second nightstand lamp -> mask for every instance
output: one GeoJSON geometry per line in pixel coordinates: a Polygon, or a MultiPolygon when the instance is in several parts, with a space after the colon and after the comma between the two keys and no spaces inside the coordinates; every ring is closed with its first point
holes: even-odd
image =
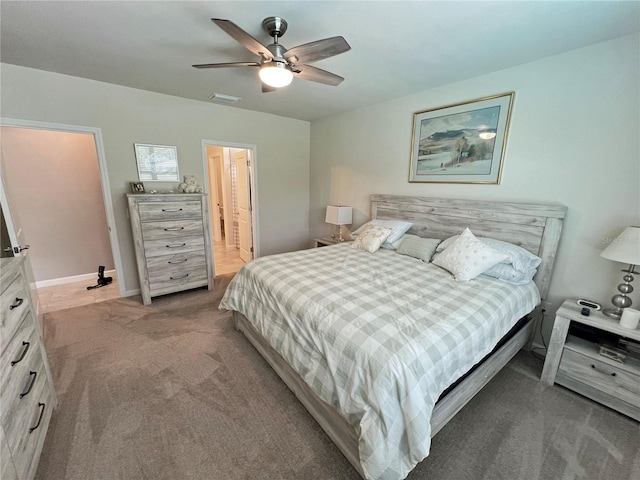
{"type": "Polygon", "coordinates": [[[616,319],[620,319],[624,308],[630,307],[632,303],[631,299],[626,295],[633,292],[633,286],[630,284],[634,279],[633,275],[640,273],[635,271],[635,266],[640,264],[640,227],[636,226],[628,227],[605,248],[601,253],[601,257],[618,262],[629,264],[629,268],[622,271],[626,273],[623,277],[624,282],[618,285],[619,294],[612,296],[612,302],[616,309],[606,309],[602,312],[608,316],[616,319]]]}
{"type": "Polygon", "coordinates": [[[337,238],[337,240],[341,242],[345,239],[342,238],[342,225],[348,225],[352,223],[352,207],[337,205],[327,205],[325,222],[331,224],[336,225],[338,229],[338,235],[332,235],[332,238],[337,238]]]}

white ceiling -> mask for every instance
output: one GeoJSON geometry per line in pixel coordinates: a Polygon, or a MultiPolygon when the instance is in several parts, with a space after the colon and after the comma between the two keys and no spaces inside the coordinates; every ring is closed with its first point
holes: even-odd
{"type": "Polygon", "coordinates": [[[204,101],[214,92],[242,97],[236,107],[305,120],[313,120],[488,73],[640,31],[640,1],[332,1],[43,1],[1,1],[1,62],[40,69],[204,101]],[[220,62],[253,61],[257,59],[209,20],[213,17],[231,20],[266,45],[272,40],[261,28],[262,18],[280,15],[290,26],[280,41],[286,48],[341,34],[352,47],[351,51],[313,64],[346,78],[340,86],[332,87],[299,79],[275,93],[262,94],[256,68],[196,70],[191,64],[220,62]]]}

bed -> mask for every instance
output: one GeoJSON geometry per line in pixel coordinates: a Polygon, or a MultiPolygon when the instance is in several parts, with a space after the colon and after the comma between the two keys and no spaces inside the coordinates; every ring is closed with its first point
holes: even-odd
{"type": "Polygon", "coordinates": [[[353,249],[347,244],[266,257],[251,262],[235,276],[220,306],[233,312],[235,324],[273,368],[364,478],[391,480],[403,479],[416,464],[428,455],[430,440],[519,350],[530,343],[534,329],[534,309],[547,294],[566,207],[557,205],[520,204],[386,195],[372,195],[371,208],[373,219],[404,220],[413,223],[408,233],[422,237],[445,239],[468,227],[479,237],[489,237],[519,245],[542,259],[532,283],[516,286],[483,276],[471,282],[455,282],[447,271],[387,249],[371,254],[353,249]]]}

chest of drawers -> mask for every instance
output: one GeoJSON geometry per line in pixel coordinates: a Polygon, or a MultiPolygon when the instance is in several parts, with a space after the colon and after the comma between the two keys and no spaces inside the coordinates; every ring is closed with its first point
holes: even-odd
{"type": "Polygon", "coordinates": [[[24,270],[24,258],[0,259],[0,315],[1,319],[0,334],[0,454],[2,458],[0,465],[0,478],[7,480],[29,480],[34,477],[50,419],[57,402],[48,363],[24,270]]]}
{"type": "Polygon", "coordinates": [[[145,305],[150,304],[153,297],[204,286],[211,290],[213,286],[213,271],[212,246],[210,238],[209,219],[206,194],[127,194],[142,298],[145,305]]]}

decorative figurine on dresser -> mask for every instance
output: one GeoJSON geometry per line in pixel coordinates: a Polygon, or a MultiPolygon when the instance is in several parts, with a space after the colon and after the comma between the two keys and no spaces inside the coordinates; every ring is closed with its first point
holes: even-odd
{"type": "Polygon", "coordinates": [[[42,334],[26,274],[24,257],[0,258],[0,361],[0,479],[5,480],[30,480],[34,478],[50,420],[57,401],[47,358],[42,339],[42,334]]]}
{"type": "Polygon", "coordinates": [[[213,289],[213,264],[207,200],[207,195],[199,193],[187,194],[127,194],[142,298],[144,305],[150,304],[153,297],[204,286],[213,289]]]}

